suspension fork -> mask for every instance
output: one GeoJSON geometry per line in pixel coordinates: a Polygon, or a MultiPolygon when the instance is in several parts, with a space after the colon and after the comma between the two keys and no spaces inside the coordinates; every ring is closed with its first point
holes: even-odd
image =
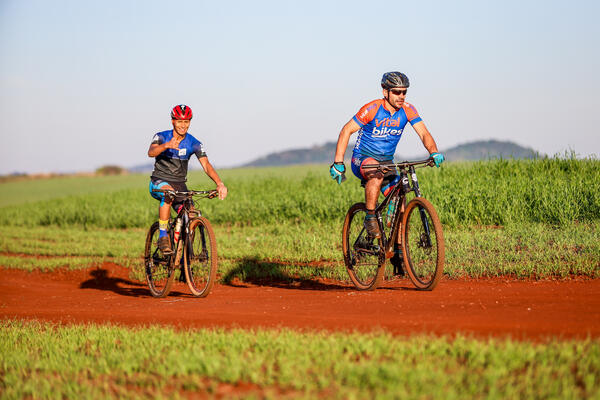
{"type": "MultiPolygon", "coordinates": [[[[426,235],[427,239],[427,246],[431,247],[431,242],[429,221],[427,220],[427,216],[423,207],[418,206],[421,219],[426,235]]],[[[409,166],[409,172],[410,176],[412,185],[412,189],[415,193],[417,197],[421,197],[420,189],[414,166],[409,166]]]]}

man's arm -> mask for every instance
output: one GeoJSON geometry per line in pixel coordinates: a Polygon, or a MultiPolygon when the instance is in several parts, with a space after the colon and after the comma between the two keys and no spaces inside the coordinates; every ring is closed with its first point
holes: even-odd
{"type": "Polygon", "coordinates": [[[430,154],[438,152],[437,146],[432,136],[423,122],[421,121],[412,126],[420,138],[424,146],[429,152],[430,154]]]}
{"type": "Polygon", "coordinates": [[[178,148],[178,144],[176,143],[175,138],[173,138],[168,142],[166,142],[162,144],[155,143],[151,143],[151,144],[148,150],[148,156],[152,158],[157,156],[167,149],[171,148],[172,149],[176,149],[178,148]]]}
{"type": "Polygon", "coordinates": [[[217,186],[217,190],[219,194],[219,197],[222,201],[226,197],[228,192],[227,188],[222,181],[214,168],[209,161],[207,156],[199,157],[199,161],[206,174],[214,181],[217,186]]]}
{"type": "Polygon", "coordinates": [[[345,124],[340,132],[338,139],[335,156],[334,158],[334,162],[343,162],[346,149],[351,135],[360,129],[360,127],[353,118],[345,124]]]}

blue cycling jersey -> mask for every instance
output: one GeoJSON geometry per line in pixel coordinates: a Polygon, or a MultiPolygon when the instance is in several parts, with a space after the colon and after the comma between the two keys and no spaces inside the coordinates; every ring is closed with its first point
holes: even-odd
{"type": "MultiPolygon", "coordinates": [[[[187,178],[188,166],[188,162],[191,156],[195,154],[199,158],[206,156],[202,143],[192,136],[191,134],[187,133],[177,149],[167,149],[157,156],[151,178],[163,180],[169,182],[185,182],[187,178]]],[[[171,140],[173,136],[173,129],[155,134],[152,140],[152,144],[162,144],[171,140]]]]}
{"type": "Polygon", "coordinates": [[[412,125],[422,121],[417,111],[413,105],[405,102],[399,110],[392,114],[384,107],[385,99],[379,99],[370,102],[363,106],[353,118],[356,123],[361,127],[353,152],[353,158],[362,159],[366,157],[370,157],[380,161],[389,160],[393,159],[396,148],[405,126],[409,121],[412,125]]]}

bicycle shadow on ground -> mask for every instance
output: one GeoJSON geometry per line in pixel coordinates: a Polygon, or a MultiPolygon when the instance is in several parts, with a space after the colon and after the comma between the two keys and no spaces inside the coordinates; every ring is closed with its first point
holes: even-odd
{"type": "MultiPolygon", "coordinates": [[[[118,277],[110,276],[108,270],[103,268],[98,268],[90,271],[91,278],[80,283],[79,289],[92,289],[106,291],[110,291],[122,296],[139,297],[152,297],[149,289],[145,282],[138,282],[118,277]]],[[[185,294],[172,290],[171,295],[179,296],[185,294]]]]}
{"type": "Polygon", "coordinates": [[[221,277],[221,280],[224,285],[243,288],[248,286],[248,284],[288,289],[313,290],[354,290],[353,286],[340,281],[328,280],[320,278],[303,278],[289,270],[298,269],[309,268],[315,270],[315,275],[321,275],[318,270],[325,271],[333,267],[327,266],[307,266],[285,262],[275,262],[260,260],[256,258],[246,257],[236,262],[236,265],[221,277]]]}

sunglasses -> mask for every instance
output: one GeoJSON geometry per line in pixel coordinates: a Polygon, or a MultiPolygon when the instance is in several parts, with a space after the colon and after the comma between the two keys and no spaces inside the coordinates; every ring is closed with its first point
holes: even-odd
{"type": "Polygon", "coordinates": [[[391,89],[390,92],[395,95],[406,95],[407,91],[407,89],[391,89]]]}

